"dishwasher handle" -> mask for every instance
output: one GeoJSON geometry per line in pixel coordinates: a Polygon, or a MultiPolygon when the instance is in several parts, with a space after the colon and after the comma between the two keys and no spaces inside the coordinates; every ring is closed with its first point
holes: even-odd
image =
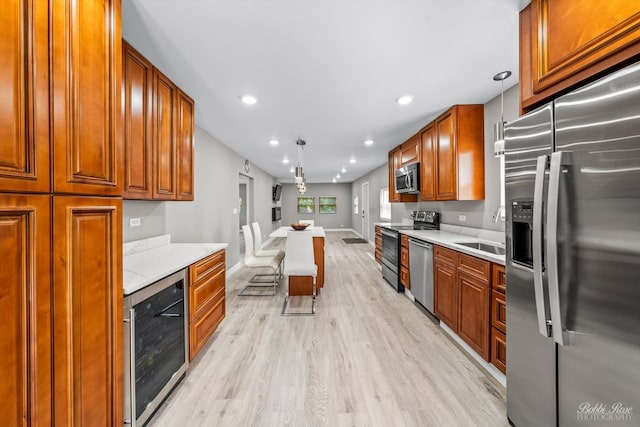
{"type": "Polygon", "coordinates": [[[412,239],[414,238],[409,238],[409,243],[424,248],[428,249],[432,249],[433,245],[429,243],[420,240],[412,239]]]}

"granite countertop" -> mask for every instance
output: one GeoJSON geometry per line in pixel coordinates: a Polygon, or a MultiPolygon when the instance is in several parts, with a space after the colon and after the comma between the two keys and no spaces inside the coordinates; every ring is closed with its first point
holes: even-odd
{"type": "Polygon", "coordinates": [[[170,243],[170,237],[167,235],[138,241],[125,243],[123,249],[123,281],[124,295],[129,295],[165,277],[190,265],[211,254],[228,247],[228,243],[170,243]]]}
{"type": "Polygon", "coordinates": [[[460,245],[455,242],[481,242],[488,243],[504,247],[504,244],[496,240],[491,240],[492,234],[488,234],[486,238],[481,231],[476,236],[449,231],[437,230],[401,230],[400,233],[414,238],[432,243],[489,261],[505,266],[506,259],[505,255],[498,255],[460,245]]]}

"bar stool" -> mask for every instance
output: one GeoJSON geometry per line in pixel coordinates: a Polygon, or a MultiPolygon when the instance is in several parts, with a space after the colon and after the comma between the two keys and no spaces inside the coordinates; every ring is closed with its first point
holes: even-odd
{"type": "Polygon", "coordinates": [[[276,288],[282,279],[282,264],[283,256],[265,257],[258,257],[254,256],[254,244],[250,229],[248,225],[243,225],[242,229],[245,241],[245,266],[256,269],[270,268],[273,272],[273,280],[259,280],[255,278],[262,275],[255,275],[249,282],[250,284],[246,286],[239,292],[238,296],[270,296],[276,294],[276,288]],[[271,294],[256,293],[250,293],[251,288],[264,288],[273,286],[273,290],[271,294]]]}
{"type": "Polygon", "coordinates": [[[291,316],[315,315],[316,309],[316,288],[317,266],[314,259],[313,242],[312,232],[308,231],[288,231],[285,249],[287,259],[283,274],[287,277],[287,284],[290,276],[313,276],[312,306],[311,312],[293,313],[287,311],[289,299],[289,293],[288,284],[282,314],[283,316],[291,316]]]}

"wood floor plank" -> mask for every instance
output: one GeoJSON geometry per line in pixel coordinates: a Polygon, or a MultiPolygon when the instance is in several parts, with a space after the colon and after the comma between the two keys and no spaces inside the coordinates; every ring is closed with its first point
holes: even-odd
{"type": "MultiPolygon", "coordinates": [[[[342,238],[355,236],[349,232],[327,232],[325,243],[325,285],[318,299],[317,315],[312,317],[284,317],[280,315],[284,296],[284,280],[275,297],[238,297],[238,293],[255,272],[242,268],[227,281],[227,317],[192,364],[185,379],[175,390],[149,424],[154,427],[175,426],[474,426],[507,426],[504,389],[473,362],[429,319],[406,296],[397,293],[382,279],[379,266],[372,257],[373,247],[366,244],[345,244],[342,238]]],[[[277,240],[272,247],[284,247],[283,240],[277,240]]]]}

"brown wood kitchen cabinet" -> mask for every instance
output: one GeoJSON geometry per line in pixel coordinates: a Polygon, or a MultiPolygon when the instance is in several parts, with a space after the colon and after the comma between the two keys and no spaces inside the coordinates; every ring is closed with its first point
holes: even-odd
{"type": "Polygon", "coordinates": [[[124,118],[124,162],[125,164],[123,197],[130,199],[152,199],[152,154],[153,66],[149,61],[125,41],[123,39],[123,84],[124,118]]]}
{"type": "Polygon", "coordinates": [[[189,361],[193,360],[196,355],[215,331],[217,327],[224,318],[226,313],[226,285],[225,250],[220,250],[193,264],[189,268],[189,361]]]}
{"type": "Polygon", "coordinates": [[[125,144],[125,180],[124,197],[128,199],[161,200],[194,200],[194,159],[195,105],[193,100],[123,39],[124,64],[123,77],[125,144]]]}
{"type": "Polygon", "coordinates": [[[122,321],[123,317],[122,252],[122,202],[120,198],[74,197],[53,195],[53,271],[53,344],[54,424],[59,425],[122,425],[123,385],[122,381],[123,365],[122,321]]]}
{"type": "Polygon", "coordinates": [[[436,200],[436,170],[435,133],[435,129],[433,123],[431,123],[421,130],[420,135],[421,150],[420,173],[420,200],[425,201],[432,201],[436,200]]]}
{"type": "Polygon", "coordinates": [[[53,192],[64,193],[118,196],[122,194],[123,151],[121,106],[120,99],[122,79],[120,13],[120,1],[84,2],[80,5],[69,0],[51,1],[51,94],[52,98],[51,125],[53,149],[52,166],[53,192]]]}
{"type": "Polygon", "coordinates": [[[400,274],[399,276],[400,284],[409,289],[411,288],[410,279],[410,272],[409,249],[409,237],[404,234],[400,234],[400,239],[401,243],[400,250],[400,274]]]}
{"type": "Polygon", "coordinates": [[[3,265],[0,269],[0,309],[3,319],[2,333],[0,337],[0,346],[2,350],[3,370],[0,393],[3,409],[0,413],[0,426],[47,426],[52,424],[51,390],[52,364],[50,259],[50,197],[46,195],[28,195],[0,194],[0,257],[3,265]]]}
{"type": "Polygon", "coordinates": [[[506,284],[505,267],[497,264],[492,264],[492,293],[491,316],[491,363],[504,373],[506,374],[506,284]]]}
{"type": "Polygon", "coordinates": [[[413,202],[417,201],[417,195],[413,194],[400,194],[396,192],[395,181],[395,170],[400,168],[405,165],[416,162],[412,161],[418,153],[419,149],[412,145],[418,141],[412,141],[411,139],[406,143],[411,143],[403,148],[404,144],[397,147],[389,153],[388,159],[389,185],[389,202],[413,202]],[[403,152],[404,152],[406,163],[403,164],[403,152]]]}
{"type": "Polygon", "coordinates": [[[483,105],[456,105],[437,118],[434,123],[435,133],[434,153],[435,163],[435,198],[440,201],[451,200],[484,200],[484,120],[483,105]]]}
{"type": "Polygon", "coordinates": [[[490,359],[490,284],[491,262],[436,245],[434,245],[434,314],[465,341],[472,348],[486,360],[490,359]]]}
{"type": "Polygon", "coordinates": [[[560,0],[532,0],[531,4],[520,13],[520,81],[521,106],[524,111],[530,110],[544,102],[640,54],[640,3],[636,1],[618,1],[602,0],[582,1],[560,0]],[[571,25],[567,25],[567,16],[571,16],[571,25]]]}
{"type": "Polygon", "coordinates": [[[3,403],[0,425],[122,425],[123,386],[122,381],[122,218],[121,206],[123,149],[121,103],[121,5],[119,0],[80,3],[67,0],[47,1],[0,2],[3,30],[0,57],[7,73],[0,73],[0,84],[3,88],[0,112],[0,256],[2,260],[0,302],[4,324],[0,345],[3,350],[5,376],[0,383],[0,398],[3,403]]]}
{"type": "Polygon", "coordinates": [[[380,265],[382,262],[382,231],[381,227],[376,225],[375,228],[375,259],[380,265]]]}
{"type": "Polygon", "coordinates": [[[2,191],[49,192],[50,188],[49,137],[49,126],[48,7],[47,2],[30,2],[24,1],[0,2],[0,15],[3,21],[2,37],[0,37],[0,61],[5,72],[0,73],[0,85],[2,92],[0,115],[0,187],[2,191]]]}

